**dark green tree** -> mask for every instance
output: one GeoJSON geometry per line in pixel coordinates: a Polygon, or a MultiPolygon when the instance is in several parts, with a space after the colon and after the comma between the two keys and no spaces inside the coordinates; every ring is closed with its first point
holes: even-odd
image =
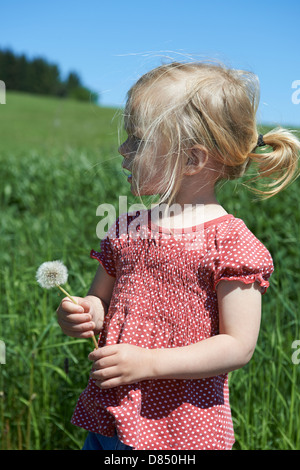
{"type": "Polygon", "coordinates": [[[98,94],[90,90],[83,85],[79,76],[75,71],[71,71],[64,82],[60,76],[60,71],[57,65],[48,63],[44,58],[38,57],[32,60],[28,60],[24,54],[17,56],[9,49],[5,50],[0,50],[0,80],[4,81],[7,90],[15,90],[38,94],[49,95],[61,97],[66,97],[82,101],[89,101],[94,103],[98,103],[98,94]]]}

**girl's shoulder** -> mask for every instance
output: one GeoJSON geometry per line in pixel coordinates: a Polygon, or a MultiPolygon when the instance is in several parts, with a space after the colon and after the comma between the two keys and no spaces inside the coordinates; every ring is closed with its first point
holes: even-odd
{"type": "MultiPolygon", "coordinates": [[[[257,236],[249,229],[244,220],[238,218],[231,214],[227,214],[229,215],[222,217],[220,221],[214,221],[218,222],[215,227],[216,227],[215,234],[216,239],[221,243],[229,244],[227,242],[253,245],[254,244],[264,246],[257,236]]],[[[214,220],[210,223],[213,225],[214,220]]]]}
{"type": "MultiPolygon", "coordinates": [[[[232,214],[226,214],[211,220],[206,221],[202,226],[207,235],[207,238],[213,238],[218,245],[220,244],[228,239],[244,239],[245,237],[252,238],[256,238],[254,234],[247,226],[245,222],[241,219],[236,217],[232,214]]],[[[200,225],[198,229],[201,229],[200,225]]]]}
{"type": "Polygon", "coordinates": [[[234,236],[235,237],[242,238],[246,237],[250,238],[257,239],[256,235],[254,233],[248,226],[245,221],[231,214],[226,214],[228,215],[223,216],[218,224],[217,230],[219,237],[223,237],[225,238],[234,236]]]}
{"type": "Polygon", "coordinates": [[[264,244],[258,237],[258,236],[251,231],[243,220],[233,216],[229,217],[222,223],[217,226],[214,236],[217,249],[221,259],[227,262],[228,259],[244,261],[248,260],[249,264],[255,261],[264,260],[268,264],[273,265],[272,257],[269,251],[264,244]]]}

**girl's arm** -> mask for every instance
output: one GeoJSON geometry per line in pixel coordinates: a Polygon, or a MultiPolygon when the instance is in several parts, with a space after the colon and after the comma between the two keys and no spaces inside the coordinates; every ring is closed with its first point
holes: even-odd
{"type": "Polygon", "coordinates": [[[244,366],[251,358],[255,348],[259,332],[261,312],[261,291],[259,285],[255,283],[246,285],[237,281],[221,281],[218,285],[217,290],[219,310],[219,334],[194,344],[176,348],[147,349],[127,344],[121,344],[111,345],[92,352],[89,357],[94,363],[93,377],[97,380],[96,384],[102,388],[109,388],[146,379],[199,379],[226,373],[244,366]]]}
{"type": "Polygon", "coordinates": [[[110,302],[115,282],[115,277],[110,276],[104,269],[100,263],[98,269],[95,276],[87,295],[87,297],[90,296],[95,297],[101,300],[106,306],[108,309],[110,302]]]}
{"type": "Polygon", "coordinates": [[[218,285],[217,289],[219,312],[219,334],[194,344],[185,347],[160,349],[153,350],[152,374],[155,378],[199,379],[226,373],[242,367],[250,361],[254,351],[259,333],[261,313],[261,289],[257,283],[249,284],[244,284],[238,281],[221,281],[218,285]]]}
{"type": "Polygon", "coordinates": [[[70,336],[80,338],[87,338],[91,337],[95,334],[99,334],[102,328],[105,315],[107,312],[110,302],[115,281],[115,278],[109,275],[99,263],[99,266],[92,284],[86,297],[74,297],[78,303],[77,305],[70,301],[67,297],[63,299],[57,310],[58,322],[64,333],[70,336]]]}

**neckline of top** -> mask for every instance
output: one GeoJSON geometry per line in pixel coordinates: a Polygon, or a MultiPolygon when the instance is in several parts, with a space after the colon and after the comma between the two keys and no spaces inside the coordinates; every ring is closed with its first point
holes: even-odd
{"type": "Polygon", "coordinates": [[[150,216],[151,218],[150,211],[152,210],[149,210],[148,219],[148,227],[152,230],[158,231],[164,233],[186,233],[197,232],[198,230],[202,230],[212,225],[216,225],[230,219],[234,218],[235,217],[231,214],[226,214],[197,225],[181,228],[174,228],[170,229],[166,227],[159,226],[159,225],[152,222],[151,223],[150,216]]]}

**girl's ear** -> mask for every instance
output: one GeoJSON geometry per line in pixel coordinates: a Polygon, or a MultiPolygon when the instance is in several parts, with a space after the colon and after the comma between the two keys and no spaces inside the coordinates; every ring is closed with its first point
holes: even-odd
{"type": "Polygon", "coordinates": [[[185,151],[188,156],[187,164],[184,173],[186,175],[192,175],[197,173],[203,169],[207,162],[208,158],[208,152],[206,148],[202,146],[198,145],[197,145],[185,151]]]}

